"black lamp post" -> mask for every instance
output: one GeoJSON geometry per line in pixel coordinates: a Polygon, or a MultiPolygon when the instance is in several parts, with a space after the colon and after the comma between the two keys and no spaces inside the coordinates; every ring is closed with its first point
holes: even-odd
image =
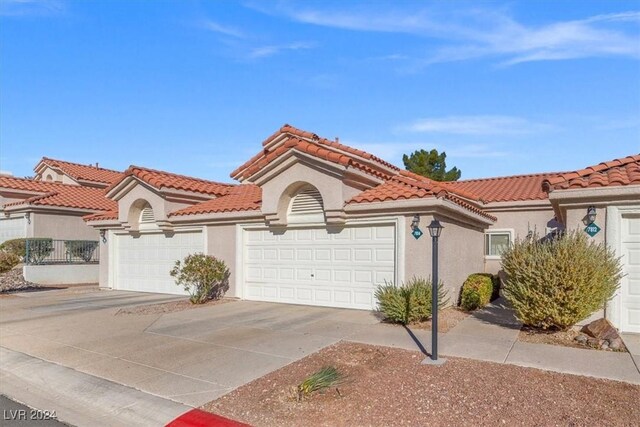
{"type": "Polygon", "coordinates": [[[423,364],[429,364],[440,365],[446,362],[446,359],[438,359],[438,281],[438,240],[441,234],[443,227],[438,220],[433,219],[428,227],[430,236],[432,237],[432,329],[432,341],[431,358],[424,359],[423,364]]]}

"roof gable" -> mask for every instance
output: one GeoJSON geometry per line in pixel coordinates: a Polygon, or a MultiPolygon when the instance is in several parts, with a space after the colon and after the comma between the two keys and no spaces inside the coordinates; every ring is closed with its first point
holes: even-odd
{"type": "Polygon", "coordinates": [[[122,172],[103,168],[96,165],[86,165],[43,157],[34,170],[37,174],[47,166],[59,170],[63,173],[76,181],[87,181],[104,184],[111,184],[119,180],[122,176],[122,172]]]}

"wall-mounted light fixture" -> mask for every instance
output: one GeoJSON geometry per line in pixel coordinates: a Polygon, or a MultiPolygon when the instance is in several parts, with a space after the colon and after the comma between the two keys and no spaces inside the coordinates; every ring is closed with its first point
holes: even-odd
{"type": "Polygon", "coordinates": [[[31,224],[31,219],[30,214],[28,211],[24,216],[28,224],[31,224]]]}
{"type": "Polygon", "coordinates": [[[413,218],[410,226],[412,231],[418,229],[420,221],[420,217],[419,214],[415,214],[413,218]]]}
{"type": "Polygon", "coordinates": [[[99,231],[101,239],[103,243],[107,243],[106,234],[106,230],[104,229],[100,229],[100,231],[99,231]]]}
{"type": "Polygon", "coordinates": [[[588,223],[586,224],[588,225],[594,223],[596,219],[597,214],[596,209],[594,206],[589,206],[587,209],[587,213],[586,218],[588,223]]]}

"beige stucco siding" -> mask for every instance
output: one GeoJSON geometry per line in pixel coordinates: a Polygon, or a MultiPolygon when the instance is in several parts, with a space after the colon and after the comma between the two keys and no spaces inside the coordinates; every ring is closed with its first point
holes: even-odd
{"type": "Polygon", "coordinates": [[[35,213],[31,213],[31,223],[29,228],[27,237],[37,237],[68,240],[99,240],[99,231],[87,225],[80,216],[75,216],[59,214],[49,214],[39,212],[35,213]]]}
{"type": "Polygon", "coordinates": [[[229,284],[229,289],[226,294],[228,296],[234,296],[238,295],[238,290],[237,286],[242,286],[237,281],[238,273],[236,267],[236,225],[214,225],[212,226],[207,226],[205,231],[207,254],[214,256],[224,261],[229,269],[230,273],[229,284]]]}
{"type": "MultiPolygon", "coordinates": [[[[554,220],[555,214],[550,204],[546,207],[541,207],[504,211],[494,211],[488,210],[487,212],[497,218],[496,222],[487,230],[510,230],[513,234],[514,240],[524,238],[530,231],[539,233],[537,235],[544,236],[547,227],[557,226],[554,220]]],[[[501,268],[501,261],[498,259],[488,259],[484,257],[484,246],[481,253],[484,263],[483,271],[488,273],[497,274],[501,268]]]]}
{"type": "MultiPolygon", "coordinates": [[[[471,228],[439,217],[441,224],[445,227],[439,239],[439,278],[448,290],[452,303],[456,303],[460,287],[470,274],[483,271],[483,254],[484,236],[482,231],[475,228],[471,228]]],[[[432,240],[426,227],[431,221],[433,217],[425,216],[421,217],[420,227],[425,234],[417,240],[410,235],[409,225],[411,224],[412,216],[406,216],[407,229],[399,231],[406,233],[404,256],[404,266],[406,281],[414,276],[430,278],[432,273],[432,240]]]]}
{"type": "Polygon", "coordinates": [[[110,265],[109,256],[109,246],[112,242],[113,238],[113,235],[110,231],[107,235],[107,241],[105,242],[100,241],[99,248],[100,252],[99,273],[99,286],[107,288],[110,287],[109,280],[109,269],[110,265]]]}

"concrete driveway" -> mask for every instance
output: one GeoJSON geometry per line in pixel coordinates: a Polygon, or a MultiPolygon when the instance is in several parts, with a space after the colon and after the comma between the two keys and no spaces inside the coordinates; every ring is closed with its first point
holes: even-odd
{"type": "Polygon", "coordinates": [[[0,338],[3,375],[8,375],[14,367],[10,364],[24,364],[24,355],[82,373],[185,405],[197,406],[214,399],[244,384],[349,336],[353,336],[379,322],[371,313],[361,311],[241,301],[165,314],[116,314],[120,308],[181,299],[172,296],[119,291],[86,290],[78,292],[63,290],[45,291],[0,297],[0,338]]]}

